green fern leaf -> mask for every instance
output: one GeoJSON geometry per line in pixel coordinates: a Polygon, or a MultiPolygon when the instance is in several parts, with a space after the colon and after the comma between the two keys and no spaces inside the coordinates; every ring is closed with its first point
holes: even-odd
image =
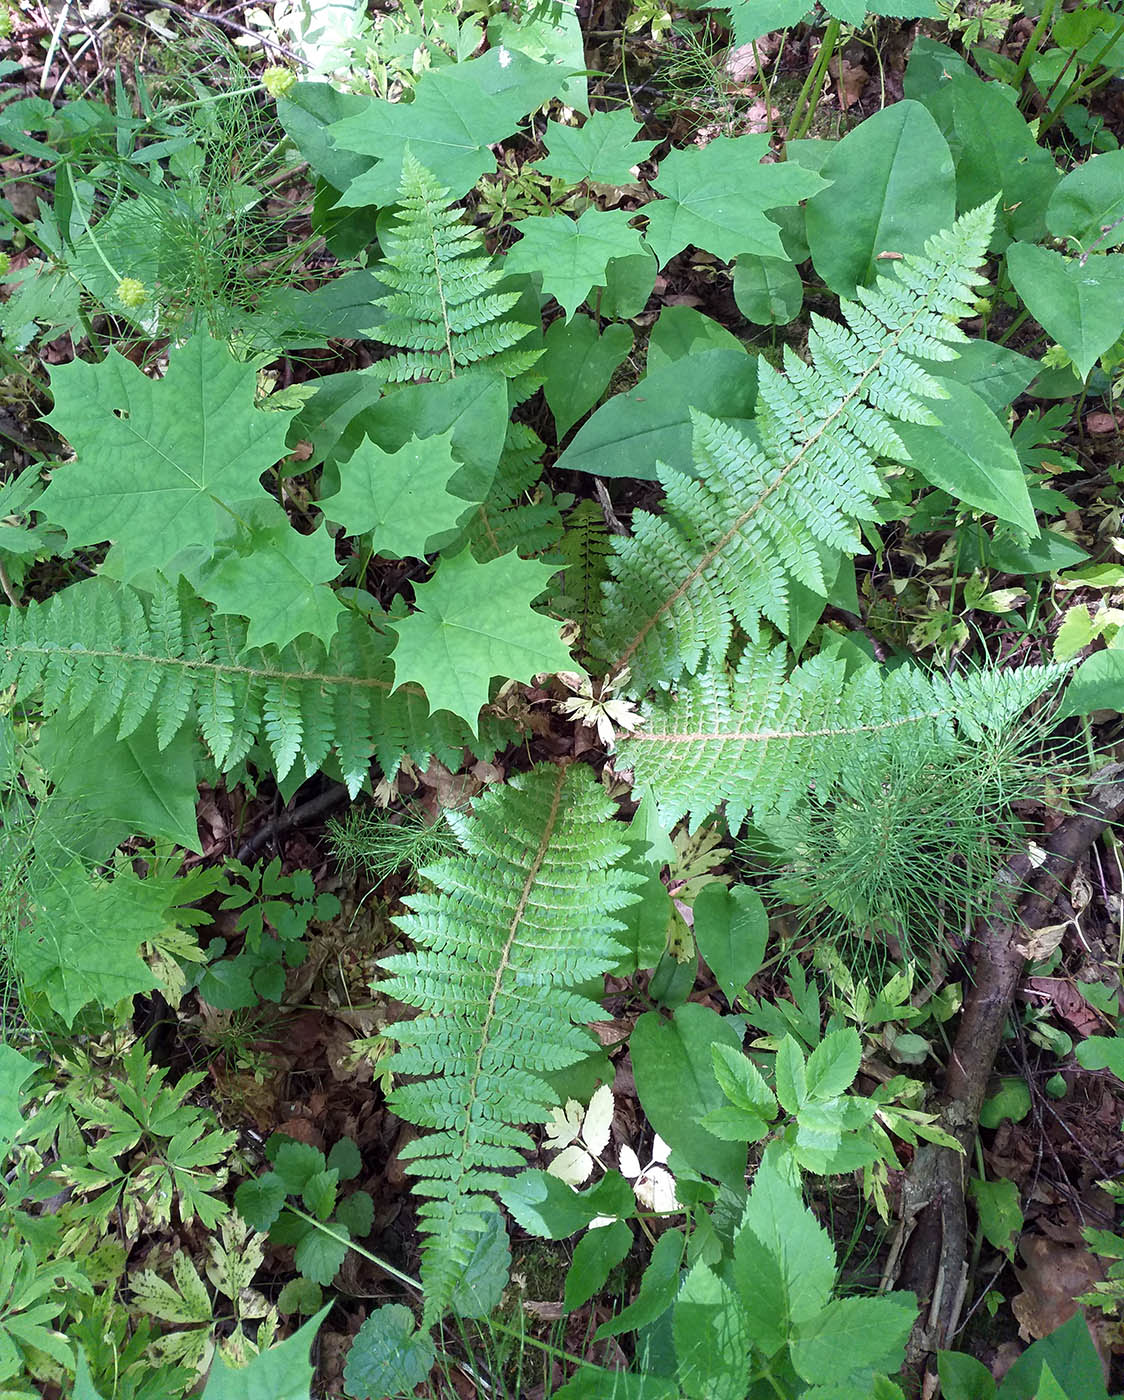
{"type": "Polygon", "coordinates": [[[259,738],[265,739],[280,778],[299,760],[310,777],[334,754],[342,777],[354,795],[363,784],[373,755],[391,778],[406,753],[424,767],[433,756],[455,769],[461,765],[466,744],[480,757],[492,754],[508,730],[491,716],[481,716],[479,736],[447,711],[430,714],[425,695],[415,687],[396,685],[390,656],[394,634],[345,611],[328,649],[306,636],[283,648],[248,648],[244,619],[216,615],[183,585],[178,591],[165,586],[149,599],[106,577],[94,577],[64,589],[45,602],[0,612],[0,687],[15,686],[15,699],[48,715],[64,708],[73,719],[84,715],[87,732],[94,735],[115,719],[128,731],[154,712],[160,748],[166,748],[194,713],[200,733],[220,767],[229,770],[242,761],[259,738]]]}
{"type": "Polygon", "coordinates": [[[559,510],[548,487],[540,481],[544,443],[530,426],[513,421],[509,424],[498,468],[487,498],[469,520],[467,533],[475,559],[484,563],[516,550],[524,559],[543,555],[557,543],[562,533],[559,510]]]}
{"type": "Polygon", "coordinates": [[[398,217],[386,240],[387,254],[375,271],[382,282],[394,290],[377,301],[389,314],[377,329],[380,342],[403,349],[376,363],[376,375],[391,383],[452,378],[459,369],[485,361],[509,377],[524,372],[541,352],[512,350],[532,329],[529,325],[505,319],[520,297],[517,292],[498,293],[491,290],[506,275],[481,248],[482,238],[478,231],[462,223],[460,210],[448,207],[448,192],[407,152],[403,159],[398,217]]]}
{"type": "Polygon", "coordinates": [[[959,735],[971,741],[1006,730],[1028,707],[1058,685],[1067,670],[1064,666],[1033,666],[1004,672],[983,670],[950,679],[928,676],[916,666],[888,671],[872,664],[848,676],[846,663],[823,652],[788,675],[787,648],[749,645],[733,672],[714,666],[681,684],[675,694],[659,697],[645,716],[643,727],[620,744],[614,766],[633,769],[636,786],[652,793],[665,830],[687,815],[693,830],[724,803],[728,825],[736,832],[751,811],[757,821],[782,820],[814,790],[817,800],[824,803],[859,754],[867,764],[878,749],[893,745],[896,733],[910,728],[912,744],[948,745],[959,735]]]}
{"type": "Polygon", "coordinates": [[[395,1074],[422,1077],[397,1087],[389,1100],[397,1116],[431,1131],[404,1149],[419,1192],[428,1199],[421,1208],[426,1325],[436,1322],[448,1305],[493,1206],[485,1194],[496,1189],[533,1143],[522,1125],[545,1122],[557,1097],[541,1075],[583,1059],[594,1043],[583,1025],[603,1015],[597,1004],[567,989],[604,974],[623,954],[613,935],[623,927],[616,915],[635,898],[630,889],[640,879],[614,867],[627,848],[616,834],[612,804],[588,768],[542,766],[481,797],[471,816],[446,813],[462,852],[422,871],[438,893],[407,896],[410,914],[397,920],[417,951],[383,961],[390,975],[378,990],[419,1008],[423,1014],[394,1028],[399,1047],[389,1063],[395,1074]]]}
{"type": "Polygon", "coordinates": [[[760,361],[757,420],[746,432],[695,413],[694,445],[698,480],[660,463],[657,470],[666,495],[663,515],[635,512],[631,537],[614,539],[613,579],[606,588],[605,627],[599,653],[618,670],[629,666],[636,694],[697,671],[705,658],[720,664],[730,647],[736,623],[754,640],[762,617],[788,633],[790,580],[824,594],[820,547],[854,554],[860,549],[859,523],[875,518],[875,500],[884,493],[875,458],[909,459],[890,419],[930,422],[923,399],[943,397],[942,387],[912,357],[953,358],[952,345],[967,339],[954,322],[969,314],[980,278],[974,270],[986,254],[994,204],[964,215],[952,230],[928,240],[925,255],[908,255],[872,288],[859,288],[856,302],[842,301],[845,328],[814,317],[809,339],[811,365],[786,351],[783,375],[760,361]]]}

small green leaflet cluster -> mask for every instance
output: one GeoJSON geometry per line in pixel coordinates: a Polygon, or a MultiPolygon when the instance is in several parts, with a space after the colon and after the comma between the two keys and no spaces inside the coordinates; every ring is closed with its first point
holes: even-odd
{"type": "MultiPolygon", "coordinates": [[[[598,1339],[647,1325],[671,1310],[675,1373],[664,1376],[650,1366],[643,1372],[643,1395],[658,1400],[741,1400],[755,1385],[786,1380],[784,1393],[825,1400],[897,1400],[903,1393],[887,1376],[901,1368],[906,1340],[917,1312],[914,1295],[900,1292],[865,1298],[834,1298],[836,1266],[830,1238],[803,1202],[792,1177],[771,1147],[755,1172],[753,1185],[734,1233],[732,1258],[721,1272],[701,1258],[687,1265],[685,1240],[680,1230],[668,1229],[658,1239],[635,1301],[598,1330],[598,1339]]],[[[610,1392],[611,1374],[588,1365],[557,1393],[561,1400],[593,1400],[610,1392]]]]}
{"type": "Polygon", "coordinates": [[[239,1185],[234,1202],[240,1215],[255,1230],[268,1234],[272,1244],[294,1246],[296,1267],[304,1278],[322,1287],[331,1285],[348,1251],[351,1240],[361,1240],[370,1233],[374,1217],[372,1196],[360,1189],[341,1196],[340,1185],[359,1176],[362,1164],[358,1149],[352,1139],[340,1138],[327,1155],[311,1145],[274,1135],[265,1149],[272,1169],[239,1185]]]}

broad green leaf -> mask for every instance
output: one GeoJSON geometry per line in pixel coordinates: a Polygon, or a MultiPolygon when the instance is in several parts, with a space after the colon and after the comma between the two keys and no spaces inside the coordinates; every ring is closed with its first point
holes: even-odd
{"type": "Polygon", "coordinates": [[[327,1167],[337,1170],[340,1181],[349,1181],[358,1177],[362,1169],[362,1159],[358,1146],[353,1138],[345,1136],[340,1138],[334,1143],[327,1156],[327,1167]]]}
{"type": "Polygon", "coordinates": [[[636,180],[634,168],[646,159],[658,143],[651,141],[634,141],[641,128],[627,108],[612,112],[595,112],[579,129],[549,120],[541,140],[548,153],[546,158],[537,162],[534,169],[576,185],[586,180],[609,185],[626,185],[636,180]]]}
{"type": "Polygon", "coordinates": [[[599,1215],[627,1218],[635,1213],[635,1201],[631,1188],[619,1172],[609,1170],[596,1186],[585,1192],[576,1192],[554,1175],[538,1169],[529,1169],[520,1173],[498,1189],[497,1194],[516,1222],[527,1232],[540,1238],[563,1239],[586,1227],[599,1215]]]}
{"type": "Polygon", "coordinates": [[[374,1217],[374,1207],[372,1198],[366,1191],[354,1191],[339,1202],[335,1212],[335,1219],[342,1224],[353,1239],[361,1239],[370,1233],[374,1217]]]}
{"type": "Polygon", "coordinates": [[[654,288],[658,268],[655,257],[651,250],[646,247],[641,254],[613,260],[607,265],[605,286],[594,294],[593,300],[601,316],[627,320],[639,315],[643,311],[654,288]]]}
{"type": "Polygon", "coordinates": [[[973,209],[1001,193],[997,227],[1002,235],[1000,247],[1013,237],[1033,241],[1043,236],[1045,211],[1060,176],[1051,153],[1038,145],[1031,129],[1018,110],[1003,94],[1003,84],[986,82],[970,73],[941,84],[925,104],[947,140],[956,168],[957,205],[961,211],[973,209]]]}
{"type": "Polygon", "coordinates": [[[599,1341],[648,1326],[662,1316],[672,1304],[679,1289],[680,1273],[685,1244],[682,1232],[676,1229],[669,1229],[660,1235],[653,1250],[636,1298],[615,1317],[602,1324],[595,1335],[595,1340],[599,1341]]]}
{"type": "Polygon", "coordinates": [[[769,257],[750,254],[739,256],[734,267],[733,292],[736,305],[746,319],[758,326],[787,325],[799,314],[803,303],[803,284],[799,274],[787,257],[769,257]]]}
{"type": "Polygon", "coordinates": [[[645,362],[645,373],[650,375],[666,366],[689,358],[711,349],[721,349],[745,353],[745,348],[740,340],[715,320],[692,307],[684,306],[667,306],[662,309],[650,331],[645,362]]]}
{"type": "Polygon", "coordinates": [[[327,1220],[335,1207],[338,1187],[338,1173],[332,1169],[326,1169],[312,1175],[305,1184],[302,1193],[302,1203],[305,1209],[320,1220],[327,1220]]]}
{"type": "MultiPolygon", "coordinates": [[[[449,433],[452,454],[464,465],[450,480],[447,489],[467,502],[483,502],[491,488],[505,439],[509,415],[507,381],[498,374],[485,368],[471,370],[445,382],[401,386],[354,417],[339,443],[338,459],[350,458],[366,436],[386,452],[397,452],[416,436],[422,440],[449,433]]],[[[429,552],[442,549],[455,540],[457,531],[436,534],[427,541],[429,552]]]]}
{"type": "Polygon", "coordinates": [[[6,1155],[6,1150],[14,1140],[23,1125],[23,1118],[20,1109],[21,1088],[38,1067],[35,1063],[7,1044],[0,1043],[0,1160],[6,1155]]]}
{"type": "Polygon", "coordinates": [[[340,573],[333,540],[322,523],[307,536],[286,523],[253,527],[248,536],[240,535],[237,547],[219,554],[212,565],[204,569],[196,585],[201,596],[214,604],[216,612],[248,618],[246,645],[253,647],[284,647],[304,633],[317,637],[327,648],[335,632],[343,605],[328,585],[340,573]]]}
{"type": "Polygon", "coordinates": [[[276,109],[280,124],[316,173],[338,192],[369,168],[370,159],[338,148],[329,133],[332,127],[346,118],[366,112],[369,104],[367,99],[359,95],[340,91],[327,82],[298,82],[285,97],[277,100],[276,109]]]}
{"type": "Polygon", "coordinates": [[[117,738],[109,725],[91,734],[89,722],[74,722],[64,710],[42,727],[39,756],[56,779],[56,796],[70,803],[81,814],[84,825],[74,844],[81,853],[99,859],[132,835],[167,839],[201,854],[196,817],[195,739],[189,729],[181,728],[164,747],[160,747],[155,716],[150,715],[125,738],[117,738]]]}
{"type": "Polygon", "coordinates": [[[750,885],[740,884],[730,889],[716,881],[704,886],[695,900],[693,929],[698,948],[732,1007],[751,979],[761,967],[768,938],[768,918],[762,899],[750,885]]]}
{"type": "Polygon", "coordinates": [[[1114,150],[1094,156],[1068,173],[1056,187],[1046,212],[1046,222],[1051,235],[1072,238],[1076,246],[1074,251],[1084,251],[1094,246],[1104,251],[1124,244],[1124,150],[1114,150]]]}
{"type": "Polygon", "coordinates": [[[343,207],[395,204],[401,183],[403,158],[406,150],[458,200],[496,163],[490,146],[515,133],[523,117],[551,98],[573,71],[564,67],[536,63],[520,53],[496,47],[481,57],[423,72],[410,103],[371,99],[365,108],[331,125],[328,133],[338,148],[377,158],[374,167],[349,182],[338,201],[343,207]]]}
{"type": "Polygon", "coordinates": [[[323,1153],[313,1145],[279,1135],[269,1141],[277,1144],[272,1156],[274,1169],[285,1185],[288,1192],[295,1195],[301,1193],[309,1180],[325,1168],[326,1160],[323,1153]]]}
{"type": "Polygon", "coordinates": [[[678,1383],[688,1400],[744,1400],[749,1379],[750,1337],[744,1312],[736,1295],[704,1262],[698,1261],[691,1267],[675,1303],[673,1321],[678,1383]]]}
{"type": "Polygon", "coordinates": [[[431,712],[443,709],[463,717],[475,733],[480,709],[488,703],[490,683],[495,676],[529,682],[536,674],[572,670],[571,654],[559,637],[559,623],[532,610],[531,602],[544,591],[558,567],[508,554],[481,565],[466,548],[455,556],[441,559],[431,581],[414,587],[416,613],[392,626],[399,639],[392,652],[396,688],[411,680],[424,688],[431,712]]]}
{"type": "Polygon", "coordinates": [[[270,1229],[277,1219],[288,1195],[285,1183],[276,1172],[266,1172],[259,1177],[246,1180],[239,1185],[235,1193],[235,1207],[244,1220],[257,1232],[264,1233],[270,1229]]]}
{"type": "Polygon", "coordinates": [[[499,1305],[510,1275],[511,1253],[507,1231],[501,1211],[493,1205],[487,1212],[481,1229],[474,1238],[472,1252],[450,1300],[450,1309],[463,1318],[484,1318],[499,1305]]]}
{"type": "Polygon", "coordinates": [[[698,1119],[707,1112],[721,1107],[727,1102],[715,1078],[710,1047],[717,1042],[740,1052],[740,1037],[726,1020],[711,1009],[688,1002],[677,1009],[670,1020],[654,1012],[643,1013],[636,1024],[629,1045],[640,1104],[656,1132],[698,1172],[736,1188],[743,1183],[746,1165],[746,1145],[720,1141],[699,1124],[698,1119]]]}
{"type": "Polygon", "coordinates": [[[686,472],[691,472],[692,408],[730,420],[749,419],[755,414],[757,384],[756,358],[742,351],[707,350],[645,376],[632,390],[615,395],[602,405],[579,430],[556,464],[560,468],[582,471],[606,477],[634,477],[656,480],[655,461],[661,460],[686,472]]]}
{"type": "Polygon", "coordinates": [[[1031,1106],[1030,1092],[1025,1079],[1010,1077],[1003,1080],[998,1090],[985,1101],[980,1110],[979,1119],[981,1127],[994,1128],[1007,1119],[1018,1123],[1029,1113],[1031,1106]]]}
{"type": "Polygon", "coordinates": [[[541,273],[544,294],[555,297],[564,310],[568,320],[585,300],[593,287],[603,285],[609,260],[636,255],[643,250],[639,233],[628,225],[633,214],[623,209],[601,210],[591,207],[575,220],[560,214],[553,217],[534,217],[515,222],[512,226],[522,234],[521,240],[505,255],[504,266],[509,272],[541,273]]]}
{"type": "Polygon", "coordinates": [[[347,535],[358,536],[373,532],[375,553],[388,557],[424,557],[437,533],[452,529],[471,504],[450,492],[450,483],[463,466],[452,452],[452,428],[424,439],[414,436],[395,452],[387,452],[366,438],[347,461],[339,465],[340,490],[319,503],[327,518],[342,525],[347,535]]]}
{"type": "Polygon", "coordinates": [[[1063,1376],[1070,1395],[1075,1400],[1108,1400],[1103,1369],[1082,1310],[1078,1309],[1071,1318],[1047,1336],[1038,1340],[1020,1355],[1006,1374],[998,1393],[998,1400],[1038,1400],[1038,1388],[1044,1366],[1056,1376],[1063,1376]]]}
{"type": "MultiPolygon", "coordinates": [[[[811,7],[806,0],[727,0],[724,4],[717,0],[708,0],[699,7],[729,10],[736,46],[746,45],[773,31],[790,28],[806,18],[811,7]]],[[[824,0],[823,8],[831,15],[853,26],[861,26],[867,13],[896,16],[937,18],[940,14],[931,0],[824,0]]]]}
{"type": "Polygon", "coordinates": [[[642,208],[649,221],[645,237],[662,266],[689,244],[711,253],[726,262],[741,254],[754,253],[778,258],[785,256],[777,224],[765,216],[765,210],[796,203],[824,189],[825,181],[812,172],[789,162],[761,164],[770,147],[767,134],[717,138],[706,146],[672,151],[662,161],[653,187],[663,198],[642,208]]]}
{"type": "Polygon", "coordinates": [[[1086,379],[1102,354],[1112,346],[1124,329],[1124,254],[1092,254],[1084,263],[1050,250],[1019,242],[1008,248],[1007,263],[1010,279],[1026,306],[1045,331],[1065,349],[1082,379],[1086,379]]]}
{"type": "Polygon", "coordinates": [[[942,382],[948,397],[929,401],[926,406],[936,421],[928,424],[904,423],[895,425],[910,456],[909,464],[927,481],[968,505],[1014,524],[1032,536],[1039,532],[1021,464],[1008,432],[992,410],[974,391],[955,381],[946,380],[942,382]]]}
{"type": "Polygon", "coordinates": [[[297,1242],[293,1260],[297,1269],[303,1276],[326,1287],[332,1283],[348,1252],[348,1233],[342,1224],[334,1223],[324,1229],[313,1227],[297,1242]]]}
{"type": "Polygon", "coordinates": [[[674,1380],[663,1376],[605,1369],[584,1364],[564,1386],[551,1392],[553,1400],[680,1400],[681,1393],[674,1380]]]}
{"type": "Polygon", "coordinates": [[[115,351],[98,364],[76,360],[52,372],[53,411],[46,420],[72,445],[78,460],[59,467],[41,500],[41,510],[66,530],[71,545],[114,541],[112,554],[124,579],[164,566],[183,547],[213,545],[223,503],[231,504],[263,495],[258,478],[286,454],[285,437],[293,411],[264,411],[253,406],[257,377],[254,365],[235,362],[225,346],[200,333],[170,355],[168,371],[161,380],[152,380],[115,351]]]}
{"type": "Polygon", "coordinates": [[[766,1154],[757,1171],[735,1240],[733,1271],[753,1343],[765,1356],[773,1356],[784,1344],[792,1325],[814,1318],[829,1301],[835,1280],[835,1260],[830,1239],[779,1168],[775,1159],[766,1154]]]}
{"type": "Polygon", "coordinates": [[[749,1057],[740,1051],[735,1051],[726,1045],[716,1043],[711,1046],[712,1060],[716,1078],[725,1096],[732,1104],[771,1120],[777,1113],[777,1101],[760,1072],[749,1057]]]}
{"type": "Polygon", "coordinates": [[[429,1333],[417,1330],[412,1312],[400,1303],[378,1307],[362,1325],[349,1350],[344,1371],[344,1389],[351,1400],[383,1400],[386,1396],[410,1395],[429,1374],[435,1361],[435,1346],[429,1333]]]}
{"type": "Polygon", "coordinates": [[[84,1348],[79,1344],[77,1348],[77,1356],[75,1381],[70,1400],[104,1400],[94,1386],[84,1348]]]}
{"type": "Polygon", "coordinates": [[[1106,709],[1124,712],[1124,650],[1102,650],[1089,657],[1077,668],[1062,697],[1059,718],[1088,714],[1096,710],[1106,709]]]}
{"type": "Polygon", "coordinates": [[[844,297],[853,297],[856,287],[872,281],[881,254],[921,252],[926,239],[953,224],[955,213],[955,183],[953,163],[947,144],[928,111],[918,103],[906,99],[881,110],[854,127],[833,149],[822,170],[830,185],[808,201],[805,211],[808,243],[816,270],[831,289],[844,297]]]}
{"type": "Polygon", "coordinates": [[[858,1033],[850,1027],[828,1033],[807,1058],[806,1081],[808,1097],[822,1101],[835,1098],[845,1093],[851,1086],[858,1072],[861,1060],[861,1042],[858,1033]]]}
{"type": "Polygon", "coordinates": [[[267,1349],[240,1368],[229,1367],[216,1352],[201,1400],[309,1400],[313,1374],[308,1358],[313,1341],[331,1306],[327,1305],[288,1339],[267,1349]]]}
{"type": "Polygon", "coordinates": [[[994,1400],[996,1393],[996,1384],[988,1368],[975,1358],[962,1353],[939,1351],[938,1356],[938,1372],[943,1400],[994,1400]]]}
{"type": "Polygon", "coordinates": [[[607,1225],[588,1230],[576,1247],[565,1281],[563,1311],[567,1313],[584,1304],[604,1287],[610,1273],[629,1253],[633,1242],[632,1231],[626,1222],[618,1219],[607,1225]]]}
{"type": "Polygon", "coordinates": [[[1078,1063],[1089,1070],[1109,1069],[1117,1079],[1124,1081],[1124,1037],[1090,1036],[1077,1045],[1075,1052],[1078,1063]]]}
{"type": "Polygon", "coordinates": [[[1016,1182],[1003,1178],[988,1181],[974,1176],[968,1183],[968,1194],[975,1204],[984,1236],[992,1246],[1013,1260],[1015,1248],[1023,1228],[1024,1219],[1020,1204],[1020,1193],[1016,1182]]]}
{"type": "Polygon", "coordinates": [[[1007,348],[983,339],[976,339],[957,347],[957,356],[950,361],[925,362],[925,371],[939,379],[950,379],[967,386],[983,400],[993,412],[1005,418],[1005,409],[1032,381],[1038,369],[1037,362],[1007,348]]]}
{"type": "Polygon", "coordinates": [[[834,1300],[814,1318],[797,1324],[796,1334],[789,1347],[793,1367],[802,1378],[813,1383],[829,1382],[863,1369],[895,1373],[903,1363],[905,1344],[917,1315],[916,1301],[913,1294],[898,1293],[879,1297],[855,1297],[834,1300]]]}
{"type": "Polygon", "coordinates": [[[806,1065],[801,1049],[793,1036],[787,1034],[780,1042],[776,1053],[775,1074],[776,1094],[781,1105],[788,1114],[796,1114],[804,1105],[807,1098],[806,1065]]]}
{"type": "Polygon", "coordinates": [[[156,939],[168,927],[167,899],[134,873],[121,871],[111,881],[88,872],[79,862],[51,870],[45,888],[36,891],[32,906],[33,923],[14,937],[9,954],[20,978],[43,994],[69,1027],[81,1008],[91,1003],[109,1009],[126,997],[153,989],[157,980],[139,953],[142,943],[156,939]]]}
{"type": "Polygon", "coordinates": [[[545,335],[545,352],[534,369],[543,376],[543,391],[555,421],[557,435],[560,441],[577,420],[598,402],[615,371],[629,354],[633,344],[633,333],[630,327],[612,323],[599,335],[594,319],[585,315],[579,315],[568,321],[560,317],[552,322],[545,335]]]}

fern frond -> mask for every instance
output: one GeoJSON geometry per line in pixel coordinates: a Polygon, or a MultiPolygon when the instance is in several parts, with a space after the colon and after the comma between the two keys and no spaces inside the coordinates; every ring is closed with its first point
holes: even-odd
{"type": "Polygon", "coordinates": [[[824,803],[853,763],[868,765],[879,751],[892,748],[900,731],[911,730],[910,744],[939,749],[961,739],[973,741],[1004,732],[1022,713],[1061,681],[1065,666],[1033,666],[1005,671],[982,670],[952,678],[930,676],[917,667],[904,666],[892,671],[871,664],[848,676],[845,662],[822,653],[788,674],[787,648],[750,644],[733,672],[715,665],[682,683],[675,694],[659,696],[637,731],[621,742],[613,763],[619,769],[632,768],[637,788],[652,792],[666,830],[687,814],[692,830],[724,803],[729,829],[737,831],[751,812],[757,821],[782,820],[812,792],[824,803]]]}
{"type": "Polygon", "coordinates": [[[512,351],[532,327],[506,318],[519,298],[517,293],[491,291],[506,275],[483,250],[480,232],[462,223],[459,209],[447,207],[448,192],[408,152],[404,158],[398,217],[387,240],[388,251],[375,270],[381,281],[394,290],[376,301],[390,313],[378,329],[379,341],[402,349],[375,364],[373,373],[390,383],[451,378],[462,368],[487,360],[491,367],[510,377],[523,372],[537,359],[541,351],[512,351]]]}
{"type": "Polygon", "coordinates": [[[285,648],[247,649],[245,621],[213,613],[184,586],[179,591],[166,586],[149,599],[110,579],[97,576],[64,589],[45,602],[0,613],[0,688],[14,687],[14,698],[47,714],[65,707],[94,734],[115,721],[119,738],[131,733],[150,714],[156,715],[158,742],[165,747],[194,713],[198,729],[219,766],[229,770],[245,758],[258,737],[266,741],[280,779],[300,760],[309,777],[333,755],[353,796],[366,779],[372,755],[391,778],[405,754],[424,767],[432,756],[456,770],[467,746],[481,757],[490,756],[507,736],[502,723],[482,714],[479,743],[462,721],[442,710],[431,716],[422,690],[404,685],[393,692],[392,637],[348,611],[328,651],[305,637],[285,648]]]}
{"type": "Polygon", "coordinates": [[[601,615],[602,590],[609,576],[610,537],[602,509],[597,502],[587,499],[579,502],[565,519],[565,530],[560,545],[560,553],[566,564],[563,595],[553,600],[552,609],[556,615],[570,618],[578,625],[581,649],[588,654],[591,649],[591,639],[599,623],[601,615]]]}
{"type": "Polygon", "coordinates": [[[632,901],[636,877],[613,867],[627,848],[617,837],[612,803],[586,766],[543,766],[483,795],[470,815],[446,813],[461,850],[421,872],[438,892],[405,897],[411,913],[394,921],[413,940],[416,952],[383,960],[390,978],[378,984],[380,992],[420,1008],[423,1015],[394,1027],[399,1046],[388,1065],[397,1074],[423,1077],[394,1089],[389,1102],[397,1116],[433,1131],[405,1148],[421,1205],[426,1326],[445,1312],[491,1207],[488,1197],[533,1144],[523,1125],[545,1122],[558,1097],[541,1076],[582,1059],[594,1044],[584,1024],[603,1015],[597,1004],[567,989],[604,974],[620,957],[618,912],[632,901]]]}
{"type": "Polygon", "coordinates": [[[727,655],[736,623],[754,640],[763,616],[784,634],[788,631],[790,580],[825,593],[821,551],[855,553],[860,549],[859,523],[875,518],[874,502],[884,491],[875,458],[909,459],[890,419],[931,422],[923,399],[945,397],[943,388],[912,357],[949,358],[950,346],[967,339],[955,323],[970,313],[992,224],[993,204],[964,215],[952,230],[928,240],[924,255],[908,255],[872,288],[858,288],[856,301],[840,303],[845,327],[814,317],[809,339],[810,365],[786,350],[783,375],[761,360],[756,421],[746,432],[696,413],[693,448],[699,479],[659,463],[666,504],[662,515],[635,512],[631,537],[614,540],[613,579],[606,587],[605,630],[599,653],[617,670],[630,667],[635,694],[697,671],[706,656],[716,665],[727,655]]]}
{"type": "Polygon", "coordinates": [[[498,467],[487,497],[468,523],[468,536],[477,561],[486,562],[517,549],[522,557],[529,558],[544,554],[557,543],[562,533],[560,514],[549,489],[540,479],[544,443],[529,425],[511,421],[509,425],[498,467]]]}

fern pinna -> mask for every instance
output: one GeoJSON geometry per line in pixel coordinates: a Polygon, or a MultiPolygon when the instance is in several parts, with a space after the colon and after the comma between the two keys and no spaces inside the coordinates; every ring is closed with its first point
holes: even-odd
{"type": "Polygon", "coordinates": [[[455,376],[458,369],[486,360],[490,367],[510,376],[521,374],[533,364],[542,351],[513,349],[531,331],[530,325],[505,319],[520,298],[518,292],[492,292],[505,275],[481,249],[482,235],[463,221],[460,209],[447,206],[448,193],[408,152],[404,158],[397,219],[387,239],[388,251],[375,270],[381,281],[395,290],[376,301],[390,314],[376,329],[379,341],[404,349],[376,363],[377,376],[392,383],[419,379],[440,380],[455,376]]]}
{"type": "Polygon", "coordinates": [[[693,830],[724,804],[727,825],[736,832],[750,812],[759,823],[784,820],[814,791],[818,803],[827,802],[851,765],[887,759],[901,738],[915,751],[926,743],[935,749],[1004,733],[1029,707],[1061,682],[1065,666],[1030,666],[1013,670],[982,670],[945,679],[906,665],[891,671],[872,663],[855,670],[826,650],[790,673],[787,647],[750,643],[732,671],[715,665],[656,699],[640,727],[621,744],[613,761],[619,769],[632,769],[637,789],[651,793],[665,830],[687,815],[693,830]]]}
{"type": "Polygon", "coordinates": [[[426,1325],[441,1318],[493,1208],[485,1194],[502,1185],[504,1169],[523,1165],[522,1152],[534,1145],[521,1125],[545,1122],[558,1099],[542,1075],[582,1060],[595,1045],[585,1025],[604,1016],[597,1003],[571,989],[614,967],[625,951],[613,937],[623,926],[615,915],[635,898],[630,890],[641,878],[613,867],[626,850],[609,798],[587,767],[540,766],[481,797],[470,816],[446,813],[462,852],[420,872],[435,891],[405,897],[411,913],[395,921],[414,943],[415,951],[383,960],[389,978],[377,984],[380,993],[407,1001],[425,1014],[394,1027],[399,1046],[388,1065],[396,1075],[421,1077],[394,1089],[389,1104],[402,1119],[432,1131],[403,1150],[421,1196],[426,1325]]]}
{"type": "Polygon", "coordinates": [[[284,778],[299,758],[308,776],[333,763],[354,796],[367,778],[372,754],[390,777],[405,753],[424,765],[432,755],[459,767],[466,744],[484,758],[499,746],[502,723],[482,714],[478,740],[463,721],[443,710],[431,715],[424,694],[417,686],[395,686],[390,656],[395,637],[351,612],[343,614],[329,650],[307,636],[283,648],[247,648],[245,620],[213,613],[185,584],[144,595],[107,577],[95,577],[64,589],[45,602],[7,610],[0,627],[0,688],[13,687],[15,700],[29,700],[38,692],[41,713],[64,711],[94,735],[112,722],[122,739],[151,719],[159,746],[164,749],[189,720],[196,725],[219,766],[227,772],[243,760],[259,737],[267,744],[278,779],[284,778]]]}
{"type": "Polygon", "coordinates": [[[698,669],[705,656],[721,662],[730,647],[735,623],[756,640],[762,616],[787,635],[792,581],[824,596],[838,556],[860,551],[859,523],[875,518],[875,500],[884,493],[875,458],[910,459],[890,420],[931,422],[922,399],[945,396],[940,384],[914,358],[955,359],[954,345],[968,339],[955,323],[971,313],[993,222],[994,203],[960,217],[953,229],[928,239],[924,255],[908,255],[893,265],[893,273],[841,303],[846,328],[814,316],[808,341],[810,365],[786,346],[783,376],[760,358],[757,409],[754,425],[744,431],[695,413],[694,452],[697,478],[672,465],[657,464],[666,499],[661,515],[635,511],[629,538],[614,537],[613,578],[607,586],[599,656],[615,670],[630,669],[632,693],[640,694],[698,669]]]}

